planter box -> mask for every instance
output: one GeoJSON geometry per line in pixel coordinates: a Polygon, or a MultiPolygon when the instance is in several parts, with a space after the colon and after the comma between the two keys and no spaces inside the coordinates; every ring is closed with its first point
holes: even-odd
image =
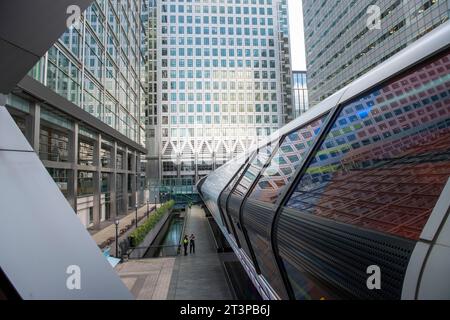
{"type": "Polygon", "coordinates": [[[153,242],[164,225],[172,212],[171,208],[165,215],[163,215],[156,225],[154,227],[147,235],[143,241],[139,244],[137,248],[132,250],[133,251],[129,254],[129,258],[134,259],[138,259],[142,258],[145,254],[148,248],[153,242]]]}

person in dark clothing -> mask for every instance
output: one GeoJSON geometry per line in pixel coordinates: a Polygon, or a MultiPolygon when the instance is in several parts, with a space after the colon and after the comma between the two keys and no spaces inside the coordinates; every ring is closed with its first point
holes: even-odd
{"type": "Polygon", "coordinates": [[[186,234],[183,239],[184,253],[185,257],[188,254],[187,251],[188,246],[189,242],[188,237],[186,234]]]}
{"type": "Polygon", "coordinates": [[[195,255],[195,238],[194,234],[191,234],[190,239],[190,253],[194,253],[195,255]]]}

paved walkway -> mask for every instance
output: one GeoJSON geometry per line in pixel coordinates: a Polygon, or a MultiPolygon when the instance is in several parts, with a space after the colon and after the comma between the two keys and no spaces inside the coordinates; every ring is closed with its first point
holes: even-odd
{"type": "Polygon", "coordinates": [[[219,300],[232,299],[232,295],[228,286],[224,270],[214,244],[214,239],[204,212],[199,206],[193,206],[187,217],[186,234],[194,233],[196,237],[196,254],[182,255],[172,258],[155,258],[130,261],[119,265],[116,269],[124,282],[137,299],[154,299],[185,300],[189,299],[196,300],[219,300]]]}
{"type": "Polygon", "coordinates": [[[125,263],[120,264],[115,268],[123,282],[128,288],[136,299],[141,300],[163,300],[167,299],[172,272],[176,258],[156,258],[154,259],[131,260],[125,263]]]}
{"type": "MultiPolygon", "coordinates": [[[[115,239],[115,232],[116,228],[114,223],[112,223],[104,228],[98,231],[91,231],[91,235],[94,240],[99,246],[109,239],[115,239]]],[[[126,232],[119,237],[119,243],[125,237],[135,228],[133,221],[135,218],[135,212],[134,210],[123,217],[119,217],[119,232],[128,226],[133,225],[126,232]]],[[[144,218],[147,213],[147,205],[138,208],[138,226],[142,224],[145,220],[144,218]]],[[[111,248],[111,255],[115,255],[115,240],[109,245],[111,248]]],[[[149,205],[150,215],[152,214],[155,204],[149,205]]]]}

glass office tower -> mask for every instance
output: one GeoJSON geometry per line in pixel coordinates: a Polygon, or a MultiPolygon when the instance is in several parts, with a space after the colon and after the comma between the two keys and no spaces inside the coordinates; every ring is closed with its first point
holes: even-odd
{"type": "Polygon", "coordinates": [[[150,151],[149,164],[149,174],[159,183],[173,185],[192,185],[201,178],[233,157],[247,150],[251,145],[275,131],[293,117],[291,102],[292,94],[288,29],[287,4],[285,0],[160,0],[153,4],[157,7],[157,108],[148,109],[148,142],[147,147],[150,151]]]}
{"type": "Polygon", "coordinates": [[[144,106],[147,95],[145,64],[147,55],[148,38],[146,29],[149,9],[147,0],[96,0],[81,15],[81,20],[70,27],[39,61],[8,98],[7,106],[17,123],[29,140],[59,187],[78,214],[84,226],[99,228],[101,222],[125,213],[136,205],[144,202],[145,176],[145,128],[141,121],[144,117],[144,106]]]}
{"type": "Polygon", "coordinates": [[[308,95],[307,84],[307,75],[306,71],[292,71],[293,79],[293,85],[294,117],[298,117],[309,109],[308,95]]]}
{"type": "Polygon", "coordinates": [[[303,6],[307,60],[309,96],[311,107],[367,72],[444,22],[448,20],[450,13],[450,2],[443,0],[418,0],[414,1],[390,0],[371,1],[367,0],[344,0],[340,1],[314,0],[303,0],[303,6]],[[370,8],[371,4],[378,6],[370,8]]]}

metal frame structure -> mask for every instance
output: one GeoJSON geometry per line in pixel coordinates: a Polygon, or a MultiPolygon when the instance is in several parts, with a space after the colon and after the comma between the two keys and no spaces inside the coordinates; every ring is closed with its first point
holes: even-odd
{"type": "MultiPolygon", "coordinates": [[[[269,143],[275,137],[279,138],[278,146],[288,134],[324,114],[328,113],[327,118],[313,144],[305,154],[289,183],[283,190],[274,206],[260,205],[257,209],[275,212],[272,219],[270,237],[272,249],[289,298],[294,299],[295,297],[279,253],[279,246],[276,235],[278,231],[278,223],[281,213],[285,210],[284,206],[315,155],[346,103],[353,100],[376,87],[393,79],[428,59],[448,49],[450,45],[450,23],[448,22],[431,32],[371,71],[328,98],[312,109],[268,138],[269,143]]],[[[404,245],[414,248],[406,273],[402,298],[420,298],[449,296],[441,291],[436,292],[423,279],[427,279],[430,283],[436,283],[425,263],[428,258],[428,264],[437,263],[437,257],[433,256],[432,245],[419,242],[415,245],[407,240],[404,245]],[[424,261],[419,269],[413,264],[424,261]],[[424,246],[429,247],[425,251],[424,246]],[[419,251],[419,256],[415,255],[419,251]]],[[[426,225],[420,238],[425,241],[441,245],[449,242],[450,238],[446,228],[450,228],[450,222],[445,220],[448,213],[449,205],[442,196],[449,187],[448,182],[426,225]]],[[[241,221],[243,218],[241,213],[248,209],[248,204],[253,201],[248,198],[256,184],[261,173],[268,165],[276,152],[275,147],[271,155],[244,197],[243,197],[239,206],[241,221]]],[[[208,195],[206,190],[200,190],[208,183],[213,183],[217,180],[216,171],[207,176],[199,189],[201,195],[204,200],[214,199],[217,195],[208,195]]],[[[264,293],[274,291],[270,284],[270,280],[259,274],[257,266],[254,265],[257,277],[250,275],[257,280],[259,287],[264,287],[264,293]]],[[[226,181],[222,190],[218,195],[217,202],[219,202],[232,179],[226,181]]],[[[268,144],[263,142],[249,151],[258,150],[268,144]]],[[[233,238],[225,229],[220,226],[227,239],[233,238]]],[[[238,179],[227,198],[227,205],[232,192],[241,179],[238,179]]],[[[285,298],[278,291],[272,298],[285,298]]],[[[240,172],[242,167],[235,171],[233,177],[240,172]]],[[[441,259],[440,263],[450,264],[450,262],[441,259]]],[[[239,257],[242,249],[237,249],[239,257]]],[[[391,241],[398,242],[397,238],[391,241]]],[[[241,261],[244,265],[248,262],[241,261]]],[[[249,168],[247,163],[245,168],[249,168]]],[[[399,242],[401,247],[403,242],[399,242]]],[[[438,250],[446,250],[442,248],[438,250]]]]}

